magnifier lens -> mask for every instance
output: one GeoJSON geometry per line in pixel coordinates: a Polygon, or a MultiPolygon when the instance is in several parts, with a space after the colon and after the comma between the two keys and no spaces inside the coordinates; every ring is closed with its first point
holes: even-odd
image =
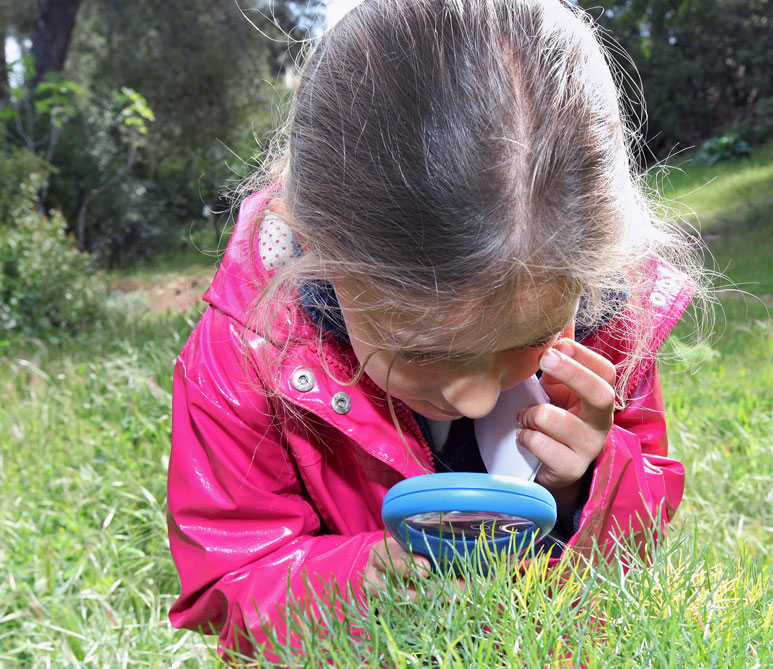
{"type": "Polygon", "coordinates": [[[404,519],[406,525],[417,532],[438,538],[443,537],[449,539],[453,537],[460,539],[464,536],[468,539],[476,539],[482,531],[486,537],[497,539],[506,537],[536,527],[534,522],[516,515],[491,512],[447,511],[445,512],[431,512],[414,514],[404,519]]]}

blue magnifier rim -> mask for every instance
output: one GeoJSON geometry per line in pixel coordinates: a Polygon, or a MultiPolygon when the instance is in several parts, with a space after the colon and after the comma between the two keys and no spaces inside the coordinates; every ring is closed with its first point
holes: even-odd
{"type": "Polygon", "coordinates": [[[479,533],[461,535],[446,531],[439,536],[416,529],[405,521],[420,514],[453,514],[457,512],[499,514],[521,518],[531,523],[512,535],[489,537],[487,541],[491,550],[500,553],[521,552],[531,544],[540,541],[555,525],[557,512],[554,498],[545,488],[531,481],[484,473],[463,473],[456,472],[421,475],[400,481],[387,492],[382,505],[382,518],[389,532],[405,549],[444,560],[453,555],[470,555],[475,548],[479,533]]]}

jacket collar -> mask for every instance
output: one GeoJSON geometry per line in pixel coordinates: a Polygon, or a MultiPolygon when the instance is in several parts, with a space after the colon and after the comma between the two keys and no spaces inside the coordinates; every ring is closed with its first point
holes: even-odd
{"type": "Polygon", "coordinates": [[[317,339],[292,346],[282,359],[277,394],[292,406],[303,409],[320,418],[354,441],[363,450],[407,477],[434,471],[434,465],[429,447],[411,411],[397,399],[392,402],[400,423],[402,436],[396,431],[385,393],[365,375],[354,385],[347,382],[355,375],[354,357],[335,341],[317,339]],[[303,377],[305,383],[298,383],[299,375],[303,377]]]}

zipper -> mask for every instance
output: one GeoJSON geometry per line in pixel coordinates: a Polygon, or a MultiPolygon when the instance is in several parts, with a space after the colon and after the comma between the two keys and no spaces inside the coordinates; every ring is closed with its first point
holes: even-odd
{"type": "MultiPolygon", "coordinates": [[[[429,446],[415,418],[403,403],[398,400],[396,404],[393,400],[394,411],[400,423],[402,429],[410,433],[418,443],[422,450],[425,460],[422,466],[430,472],[435,473],[434,460],[429,446]]],[[[363,375],[360,380],[365,383],[387,402],[389,402],[385,392],[367,376],[363,375]]]]}
{"type": "MultiPolygon", "coordinates": [[[[401,418],[404,424],[411,428],[411,432],[421,447],[426,460],[425,467],[426,469],[428,464],[429,473],[435,473],[434,459],[430,448],[412,412],[402,403],[394,406],[396,415],[401,418]]],[[[371,385],[376,386],[370,379],[366,379],[371,385]]]]}

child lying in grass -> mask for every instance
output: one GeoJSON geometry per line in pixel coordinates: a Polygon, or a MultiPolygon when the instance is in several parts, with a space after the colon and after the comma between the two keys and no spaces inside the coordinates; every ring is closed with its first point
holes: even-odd
{"type": "Polygon", "coordinates": [[[173,442],[169,478],[169,531],[183,591],[169,614],[174,625],[219,633],[222,649],[245,648],[245,630],[262,642],[264,627],[279,623],[288,589],[298,598],[334,578],[340,587],[379,588],[387,568],[403,572],[410,557],[384,532],[380,511],[385,491],[403,478],[434,471],[483,471],[471,422],[490,413],[500,393],[538,372],[550,402],[519,414],[521,443],[543,462],[537,478],[554,496],[560,513],[550,550],[582,551],[654,523],[662,530],[681,502],[684,468],[669,457],[655,353],[702,284],[700,264],[689,239],[653,215],[635,177],[617,88],[588,17],[559,0],[366,0],[323,36],[302,69],[284,144],[272,167],[252,181],[222,265],[206,297],[210,304],[178,359],[175,377],[173,442]]]}

